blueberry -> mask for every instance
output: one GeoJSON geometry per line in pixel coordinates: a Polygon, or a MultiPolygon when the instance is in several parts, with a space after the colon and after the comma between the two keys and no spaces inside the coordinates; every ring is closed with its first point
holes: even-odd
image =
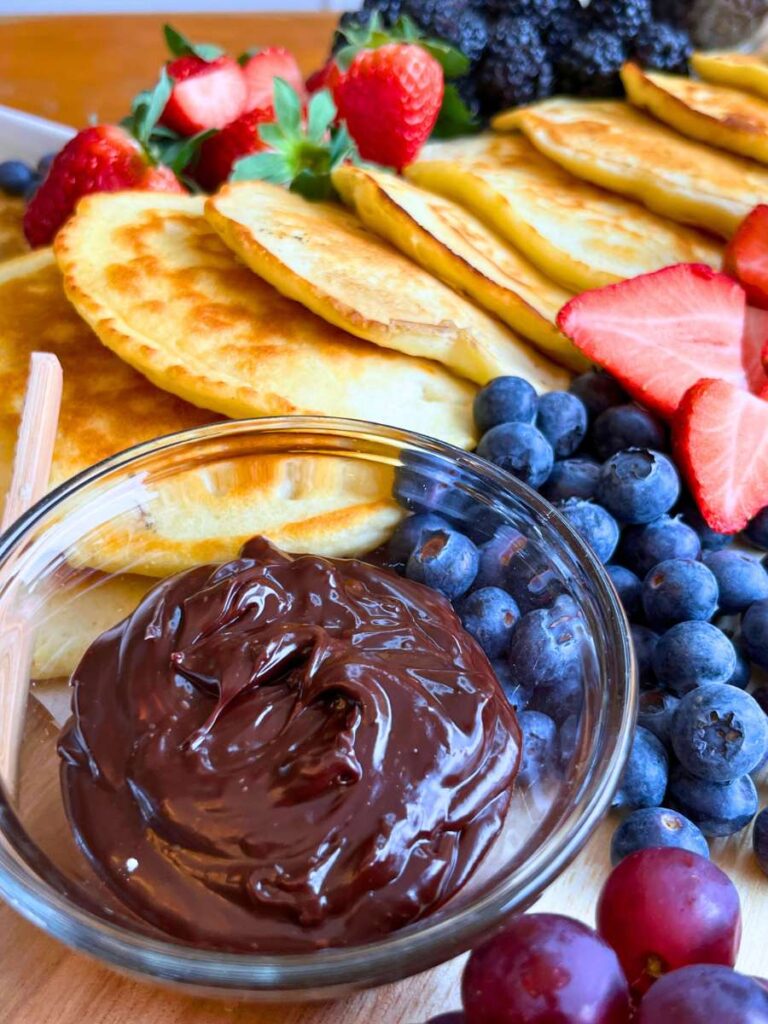
{"type": "Polygon", "coordinates": [[[643,579],[659,563],[667,560],[680,558],[698,560],[701,554],[701,544],[697,533],[678,517],[663,515],[653,522],[642,526],[629,527],[623,539],[621,553],[622,561],[643,579]]]}
{"type": "Polygon", "coordinates": [[[699,687],[683,697],[675,714],[672,733],[673,748],[679,761],[689,773],[710,782],[727,783],[749,773],[763,760],[768,749],[768,720],[762,710],[750,695],[725,683],[699,687]]]}
{"type": "Polygon", "coordinates": [[[648,688],[656,685],[656,681],[653,666],[654,655],[659,639],[659,635],[649,628],[638,624],[634,624],[630,627],[630,631],[638,672],[638,676],[641,687],[648,688]]]}
{"type": "Polygon", "coordinates": [[[479,569],[475,584],[477,588],[491,586],[501,587],[511,594],[523,613],[533,609],[550,605],[564,589],[562,582],[539,547],[510,525],[504,525],[498,529],[492,539],[480,546],[479,569]]]}
{"type": "Polygon", "coordinates": [[[393,491],[394,497],[404,507],[415,513],[437,512],[446,520],[461,521],[467,518],[468,511],[476,512],[477,503],[461,488],[466,479],[458,467],[449,466],[427,453],[405,453],[403,465],[396,467],[393,491]]]}
{"type": "Polygon", "coordinates": [[[671,747],[671,734],[675,711],[680,700],[665,690],[655,689],[646,691],[640,694],[638,717],[638,724],[652,732],[667,748],[671,747]]]}
{"type": "Polygon", "coordinates": [[[559,722],[579,711],[582,701],[582,662],[587,633],[584,624],[572,599],[564,596],[556,599],[551,608],[538,609],[524,614],[513,633],[509,655],[509,663],[513,677],[522,686],[533,691],[531,705],[559,722]]]}
{"type": "Polygon", "coordinates": [[[589,499],[594,496],[600,473],[600,464],[592,458],[582,456],[555,462],[549,477],[540,489],[542,495],[553,503],[571,498],[589,499]]]}
{"type": "Polygon", "coordinates": [[[647,848],[672,847],[683,849],[700,855],[706,858],[710,856],[707,840],[699,828],[680,813],[663,807],[640,808],[630,814],[614,832],[611,845],[611,861],[614,866],[631,854],[647,848]]]}
{"type": "Polygon", "coordinates": [[[758,513],[748,525],[745,531],[746,536],[753,545],[764,550],[768,550],[768,506],[758,513]]]}
{"type": "Polygon", "coordinates": [[[753,831],[753,848],[758,861],[764,873],[768,874],[768,808],[761,811],[755,819],[753,831]]]}
{"type": "Polygon", "coordinates": [[[768,670],[768,598],[757,602],[749,607],[743,615],[741,629],[741,637],[746,654],[751,660],[762,668],[768,670]]]}
{"type": "Polygon", "coordinates": [[[642,615],[642,582],[632,571],[622,566],[612,565],[606,569],[618,594],[628,619],[635,620],[642,615]]]}
{"type": "Polygon", "coordinates": [[[501,424],[492,428],[482,436],[477,448],[477,454],[493,463],[534,488],[540,487],[548,478],[554,462],[554,455],[550,444],[537,428],[527,423],[515,422],[501,424]]]}
{"type": "Polygon", "coordinates": [[[520,617],[520,611],[514,599],[505,591],[497,587],[487,587],[474,590],[457,604],[456,610],[465,628],[477,641],[489,658],[498,658],[507,651],[513,630],[520,617]]]}
{"type": "Polygon", "coordinates": [[[578,397],[586,407],[590,418],[595,418],[609,408],[626,402],[627,394],[614,378],[602,371],[597,371],[589,371],[575,378],[570,387],[570,393],[578,397]]]}
{"type": "Polygon", "coordinates": [[[559,731],[559,751],[558,762],[562,772],[567,773],[575,755],[580,735],[581,717],[575,714],[568,717],[561,725],[559,731]]]}
{"type": "Polygon", "coordinates": [[[600,505],[574,498],[560,504],[558,509],[585,542],[589,544],[601,562],[607,562],[612,557],[618,543],[620,531],[616,520],[600,505]]]}
{"type": "Polygon", "coordinates": [[[615,454],[628,448],[635,447],[660,451],[666,447],[666,432],[663,424],[656,416],[634,403],[613,406],[601,414],[595,421],[592,428],[592,443],[597,456],[602,460],[606,460],[615,454]]]}
{"type": "Polygon", "coordinates": [[[716,577],[703,563],[690,559],[669,559],[660,563],[647,574],[643,582],[643,604],[646,616],[653,625],[670,626],[676,623],[692,620],[708,621],[716,612],[718,601],[718,587],[716,577]]]}
{"type": "Polygon", "coordinates": [[[39,159],[36,166],[37,174],[43,178],[48,172],[52,163],[58,154],[55,152],[46,154],[39,159]]]}
{"type": "Polygon", "coordinates": [[[706,836],[717,837],[732,835],[746,827],[755,815],[758,807],[758,798],[754,781],[747,775],[727,784],[707,782],[689,773],[681,766],[676,766],[671,773],[667,797],[676,808],[697,825],[706,836]]]}
{"type": "Polygon", "coordinates": [[[679,508],[687,524],[696,532],[699,537],[702,549],[706,551],[720,550],[732,543],[735,535],[716,532],[707,524],[693,498],[687,492],[681,500],[679,508]]]}
{"type": "Polygon", "coordinates": [[[578,449],[586,434],[587,428],[587,410],[579,398],[567,392],[553,391],[542,396],[539,401],[536,425],[552,446],[556,458],[564,458],[572,454],[578,449]]]}
{"type": "Polygon", "coordinates": [[[723,612],[736,612],[743,611],[756,601],[768,598],[768,574],[759,561],[741,552],[731,549],[709,552],[704,557],[704,562],[714,575],[719,586],[719,606],[723,612]]]}
{"type": "Polygon", "coordinates": [[[628,523],[649,523],[665,513],[674,505],[678,497],[680,484],[678,474],[672,462],[661,453],[647,449],[631,448],[614,455],[603,465],[596,494],[597,500],[621,521],[628,523]]]}
{"type": "Polygon", "coordinates": [[[753,697],[766,715],[768,716],[768,686],[761,686],[754,690],[752,694],[753,697]]]}
{"type": "Polygon", "coordinates": [[[479,432],[483,434],[498,425],[515,422],[533,424],[535,420],[538,406],[538,397],[534,388],[523,377],[503,376],[493,380],[479,391],[474,401],[473,409],[475,422],[479,432]]]}
{"type": "Polygon", "coordinates": [[[650,731],[638,726],[620,785],[614,797],[613,806],[627,808],[658,807],[663,801],[667,785],[669,767],[669,759],[663,743],[650,731]]]}
{"type": "Polygon", "coordinates": [[[522,562],[528,543],[527,538],[511,525],[502,525],[492,538],[479,546],[479,568],[475,583],[476,587],[506,587],[507,578],[511,566],[518,562],[522,562]]]}
{"type": "Polygon", "coordinates": [[[29,187],[36,179],[36,175],[33,169],[24,162],[17,160],[9,160],[0,163],[0,191],[12,196],[23,196],[29,187]]]}
{"type": "Polygon", "coordinates": [[[406,575],[411,579],[427,585],[440,592],[450,599],[455,599],[467,591],[476,577],[479,560],[478,550],[472,542],[462,534],[449,528],[425,531],[422,535],[420,542],[410,555],[406,567],[406,575]]]}
{"type": "Polygon", "coordinates": [[[736,687],[742,690],[746,690],[751,681],[752,667],[750,662],[745,656],[741,640],[732,641],[736,655],[736,666],[732,674],[727,681],[728,685],[736,687]]]}
{"type": "Polygon", "coordinates": [[[448,528],[448,523],[439,516],[432,513],[417,513],[402,520],[395,529],[387,545],[387,557],[394,563],[405,563],[426,530],[436,530],[448,528]]]}
{"type": "Polygon", "coordinates": [[[551,772],[556,763],[557,739],[557,727],[552,719],[538,711],[524,711],[517,716],[522,736],[522,753],[518,776],[518,782],[525,787],[529,787],[537,783],[543,776],[551,772]]]}
{"type": "Polygon", "coordinates": [[[733,673],[736,663],[736,652],[734,646],[725,634],[712,624],[698,621],[687,621],[675,625],[660,637],[653,656],[653,668],[658,681],[678,696],[683,696],[701,685],[727,683],[733,673]]]}
{"type": "Polygon", "coordinates": [[[491,663],[495,675],[509,702],[520,713],[527,708],[532,695],[532,689],[524,687],[516,681],[506,658],[493,659],[491,663]]]}

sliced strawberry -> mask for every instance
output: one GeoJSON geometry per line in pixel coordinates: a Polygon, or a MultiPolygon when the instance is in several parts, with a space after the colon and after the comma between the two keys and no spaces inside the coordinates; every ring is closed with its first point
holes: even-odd
{"type": "Polygon", "coordinates": [[[767,371],[763,361],[768,353],[768,311],[751,306],[747,306],[743,347],[743,363],[749,388],[753,393],[760,394],[768,382],[767,371]]]}
{"type": "Polygon", "coordinates": [[[252,110],[243,114],[216,134],[202,143],[198,162],[195,171],[195,178],[204,189],[214,192],[229,176],[234,162],[241,157],[264,149],[265,147],[258,134],[259,125],[273,121],[275,117],[273,107],[269,105],[264,108],[252,110]]]}
{"type": "Polygon", "coordinates": [[[168,73],[175,83],[160,120],[167,126],[185,136],[193,135],[203,130],[222,128],[240,115],[246,107],[247,89],[243,72],[237,62],[226,56],[208,62],[194,55],[187,55],[173,61],[167,66],[168,73]]]}
{"type": "Polygon", "coordinates": [[[718,532],[733,533],[743,529],[749,521],[768,504],[768,402],[721,380],[704,379],[696,383],[685,395],[674,421],[673,433],[675,454],[701,512],[710,527],[718,532]]]}
{"type": "Polygon", "coordinates": [[[328,60],[324,66],[311,74],[306,80],[305,85],[306,93],[310,95],[323,89],[328,87],[332,92],[340,80],[342,73],[334,60],[328,60]]]}
{"type": "Polygon", "coordinates": [[[681,264],[577,296],[563,307],[558,317],[559,328],[592,360],[613,374],[634,398],[668,418],[673,415],[687,389],[703,376],[718,377],[746,390],[748,383],[743,363],[742,342],[745,331],[746,308],[744,290],[728,276],[699,264],[681,264]]]}
{"type": "Polygon", "coordinates": [[[768,309],[768,205],[758,205],[743,221],[726,249],[724,261],[724,269],[738,280],[745,290],[750,303],[763,309],[768,309]]]}
{"type": "Polygon", "coordinates": [[[270,47],[251,56],[242,64],[242,71],[247,87],[247,95],[244,110],[262,109],[273,103],[273,80],[278,77],[286,81],[303,99],[305,95],[304,80],[295,58],[289,51],[281,47],[270,47]]]}

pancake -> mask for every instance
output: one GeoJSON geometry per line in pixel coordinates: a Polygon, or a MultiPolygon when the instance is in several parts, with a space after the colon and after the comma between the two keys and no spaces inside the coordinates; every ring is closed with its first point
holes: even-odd
{"type": "Polygon", "coordinates": [[[600,287],[677,262],[702,262],[720,266],[721,247],[699,233],[664,220],[635,203],[577,179],[537,152],[522,135],[482,135],[469,139],[429,144],[419,160],[406,169],[406,176],[414,182],[461,203],[510,240],[543,273],[575,292],[600,287]]]}
{"type": "Polygon", "coordinates": [[[435,363],[381,350],[351,337],[289,301],[236,260],[202,216],[203,198],[159,193],[125,192],[90,196],[81,202],[76,213],[56,239],[56,252],[68,296],[105,345],[159,387],[197,405],[234,418],[303,413],[367,419],[421,432],[466,448],[474,444],[471,404],[476,390],[435,363]]]}
{"type": "Polygon", "coordinates": [[[555,317],[572,294],[550,280],[505,240],[463,207],[392,174],[347,164],[335,168],[333,176],[334,185],[365,225],[450,286],[464,293],[518,331],[552,359],[574,370],[588,369],[589,362],[555,326],[555,317]]]}
{"type": "Polygon", "coordinates": [[[206,214],[214,228],[244,262],[286,296],[300,302],[326,320],[383,348],[437,360],[453,371],[482,385],[497,375],[514,374],[527,378],[539,391],[564,386],[568,374],[543,357],[511,331],[368,231],[353,214],[334,204],[309,201],[278,186],[256,181],[228,185],[206,202],[206,214]]]}
{"type": "Polygon", "coordinates": [[[22,223],[24,208],[24,203],[21,198],[9,197],[0,193],[0,261],[25,253],[29,248],[24,235],[22,223]]]}
{"type": "Polygon", "coordinates": [[[634,198],[667,217],[730,237],[750,210],[768,197],[768,169],[747,159],[716,150],[681,135],[622,102],[557,98],[500,116],[493,124],[502,130],[520,128],[541,152],[582,178],[634,198]]]}
{"type": "Polygon", "coordinates": [[[695,52],[691,60],[693,71],[706,81],[745,90],[768,100],[768,64],[762,54],[732,52],[728,51],[695,52]]]}
{"type": "Polygon", "coordinates": [[[688,77],[644,71],[635,64],[629,63],[622,69],[622,79],[630,102],[637,108],[646,110],[655,117],[686,136],[764,163],[768,162],[768,100],[761,99],[736,88],[697,81],[688,77]]]}

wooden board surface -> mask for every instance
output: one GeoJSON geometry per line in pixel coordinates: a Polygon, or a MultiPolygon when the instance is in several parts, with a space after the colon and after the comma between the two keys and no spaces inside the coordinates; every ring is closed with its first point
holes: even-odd
{"type": "MultiPolygon", "coordinates": [[[[8,907],[0,904],[0,1019],[6,1024],[176,1024],[369,1024],[414,1024],[459,1006],[460,960],[414,979],[332,1005],[309,1007],[270,1007],[205,1001],[163,991],[118,976],[62,947],[19,917],[8,907]]],[[[102,120],[115,120],[125,112],[133,94],[154,80],[163,54],[160,16],[0,19],[0,102],[79,127],[93,115],[102,120]]],[[[250,46],[286,45],[296,53],[306,72],[322,62],[334,20],[332,15],[173,16],[173,23],[198,41],[214,41],[238,52],[250,46]]],[[[748,829],[740,838],[713,846],[715,855],[739,885],[744,912],[745,935],[738,967],[749,973],[768,975],[768,951],[764,936],[768,910],[768,881],[755,865],[748,829]]],[[[607,849],[613,822],[606,822],[576,863],[547,892],[537,908],[571,914],[591,923],[596,895],[608,870],[607,849]]],[[[768,789],[762,784],[762,804],[768,799],[768,789]]]]}

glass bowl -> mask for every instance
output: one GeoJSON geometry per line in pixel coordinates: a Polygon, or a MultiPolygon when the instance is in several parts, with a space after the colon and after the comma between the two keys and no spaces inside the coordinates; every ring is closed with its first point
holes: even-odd
{"type": "Polygon", "coordinates": [[[601,565],[564,519],[536,493],[484,460],[424,437],[368,423],[321,418],[291,417],[220,423],[146,443],[95,466],[46,496],[0,538],[0,612],[5,618],[0,687],[13,688],[14,677],[22,682],[18,730],[3,735],[3,764],[13,766],[15,740],[20,748],[18,796],[7,766],[0,795],[0,894],[20,913],[59,940],[131,975],[205,994],[268,1001],[326,999],[411,976],[463,952],[501,925],[506,915],[529,908],[581,849],[609,806],[629,750],[636,704],[636,681],[627,624],[616,595],[601,565]],[[63,811],[56,746],[59,729],[70,713],[67,677],[89,640],[130,613],[156,578],[197,563],[227,560],[253,534],[264,533],[282,548],[325,555],[386,557],[383,545],[406,511],[436,510],[481,544],[500,529],[520,539],[511,568],[523,613],[568,593],[583,624],[579,710],[561,723],[561,768],[537,789],[516,791],[503,831],[470,881],[439,910],[367,945],[288,955],[225,952],[194,947],[169,937],[133,916],[91,869],[73,839],[63,811]]]}

